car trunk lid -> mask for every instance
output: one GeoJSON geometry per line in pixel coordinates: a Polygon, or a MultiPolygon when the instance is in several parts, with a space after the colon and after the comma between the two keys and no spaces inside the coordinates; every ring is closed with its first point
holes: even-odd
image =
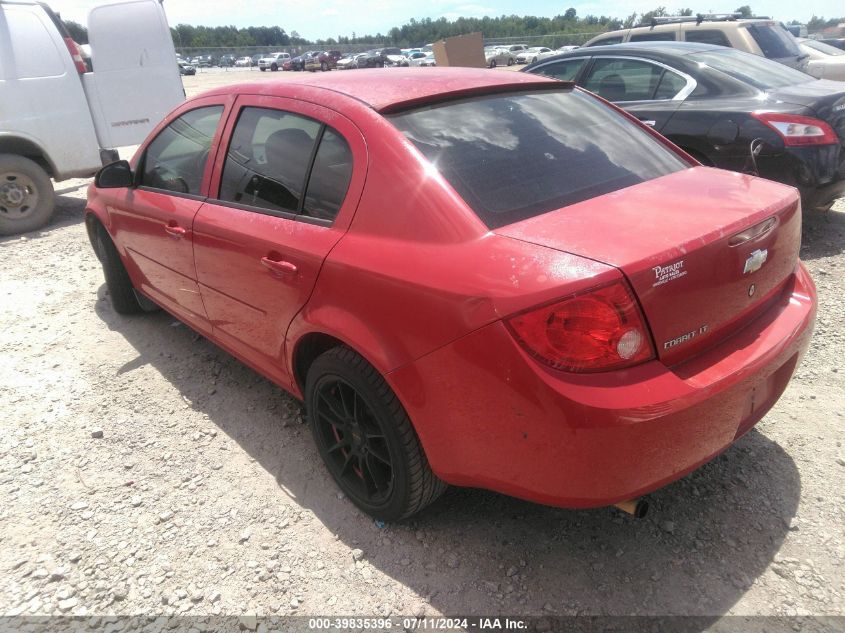
{"type": "Polygon", "coordinates": [[[624,273],[641,304],[653,336],[659,358],[669,366],[723,340],[766,307],[767,302],[778,293],[796,265],[800,243],[801,219],[798,195],[794,189],[754,177],[703,167],[678,172],[497,229],[500,234],[585,257],[616,267],[624,273]]]}

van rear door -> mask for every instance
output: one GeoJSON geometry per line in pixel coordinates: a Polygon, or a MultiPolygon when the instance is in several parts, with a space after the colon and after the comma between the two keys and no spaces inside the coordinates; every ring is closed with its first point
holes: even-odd
{"type": "Polygon", "coordinates": [[[99,142],[103,149],[139,144],[162,118],[185,98],[170,31],[162,4],[156,0],[129,0],[94,7],[88,15],[88,31],[92,58],[93,72],[82,75],[84,88],[90,107],[99,142]]]}

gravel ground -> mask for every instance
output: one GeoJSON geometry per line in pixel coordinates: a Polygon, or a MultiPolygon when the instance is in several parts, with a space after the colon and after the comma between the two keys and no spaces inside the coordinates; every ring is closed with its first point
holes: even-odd
{"type": "MultiPolygon", "coordinates": [[[[323,614],[392,615],[455,614],[568,615],[572,614],[833,615],[845,613],[844,532],[845,451],[841,445],[845,391],[845,199],[827,214],[805,217],[802,253],[818,285],[820,304],[814,341],[794,380],[770,414],[736,446],[692,475],[649,496],[654,510],[640,521],[610,509],[574,511],[543,507],[482,491],[453,489],[420,517],[400,525],[377,525],[338,493],[315,452],[299,403],[165,313],[128,318],[114,314],[82,221],[86,181],[62,182],[55,220],[44,231],[0,240],[6,271],[0,278],[0,351],[0,614],[323,614]]],[[[185,79],[188,93],[238,76],[216,71],[185,79]]],[[[251,73],[252,78],[284,77],[284,73],[251,73]]]]}

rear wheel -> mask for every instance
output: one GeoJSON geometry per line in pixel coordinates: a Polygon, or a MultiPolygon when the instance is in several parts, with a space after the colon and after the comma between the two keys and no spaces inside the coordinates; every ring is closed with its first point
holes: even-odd
{"type": "Polygon", "coordinates": [[[14,155],[0,155],[0,235],[10,235],[34,230],[46,224],[52,215],[54,207],[54,190],[49,176],[41,166],[26,157],[14,155]]]}
{"type": "Polygon", "coordinates": [[[135,314],[144,311],[136,295],[128,274],[121,260],[118,252],[106,230],[100,226],[97,230],[97,239],[98,255],[102,265],[105,279],[109,294],[111,303],[115,311],[120,314],[135,314]]]}
{"type": "Polygon", "coordinates": [[[510,57],[509,57],[507,62],[507,66],[510,66],[514,64],[515,62],[514,58],[510,57]]]}
{"type": "Polygon", "coordinates": [[[403,519],[421,510],[435,500],[447,487],[431,470],[422,447],[405,410],[383,378],[365,359],[347,347],[336,347],[318,357],[308,371],[305,392],[309,422],[319,452],[330,473],[340,488],[359,508],[378,519],[392,521],[403,519]]]}
{"type": "Polygon", "coordinates": [[[327,63],[328,62],[323,61],[325,62],[321,62],[321,71],[324,72],[329,71],[329,67],[327,63]]]}
{"type": "Polygon", "coordinates": [[[278,65],[275,63],[274,62],[271,66],[271,71],[276,72],[274,71],[278,71],[278,65]]]}
{"type": "Polygon", "coordinates": [[[491,69],[495,69],[497,65],[496,61],[494,58],[492,61],[491,59],[489,66],[491,69]]]}
{"type": "Polygon", "coordinates": [[[259,67],[259,69],[261,72],[265,72],[266,71],[266,67],[259,67]]]}

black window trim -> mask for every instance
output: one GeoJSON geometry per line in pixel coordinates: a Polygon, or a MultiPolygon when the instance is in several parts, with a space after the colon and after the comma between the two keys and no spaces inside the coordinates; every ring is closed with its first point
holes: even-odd
{"type": "MultiPolygon", "coordinates": [[[[621,101],[613,102],[616,104],[630,104],[645,103],[653,101],[669,102],[672,101],[683,101],[691,95],[698,85],[697,81],[691,76],[684,72],[665,63],[652,59],[620,54],[602,54],[593,56],[593,62],[582,77],[586,78],[592,70],[596,62],[601,59],[620,59],[643,62],[655,65],[663,69],[663,71],[659,77],[651,96],[653,97],[665,72],[670,71],[681,76],[687,82],[686,86],[671,99],[644,99],[621,101]]],[[[583,84],[578,84],[583,87],[583,84]]]]}
{"type": "Polygon", "coordinates": [[[211,150],[214,144],[214,139],[221,130],[221,125],[225,126],[228,117],[227,112],[227,103],[213,103],[200,105],[195,108],[191,108],[182,112],[171,120],[166,126],[162,128],[156,136],[147,143],[134,174],[132,189],[162,194],[197,201],[207,201],[208,196],[180,192],[144,185],[140,181],[145,168],[149,148],[165,130],[177,120],[189,113],[200,109],[212,107],[223,107],[209,149],[203,176],[208,168],[209,162],[213,154],[211,150]]]}

